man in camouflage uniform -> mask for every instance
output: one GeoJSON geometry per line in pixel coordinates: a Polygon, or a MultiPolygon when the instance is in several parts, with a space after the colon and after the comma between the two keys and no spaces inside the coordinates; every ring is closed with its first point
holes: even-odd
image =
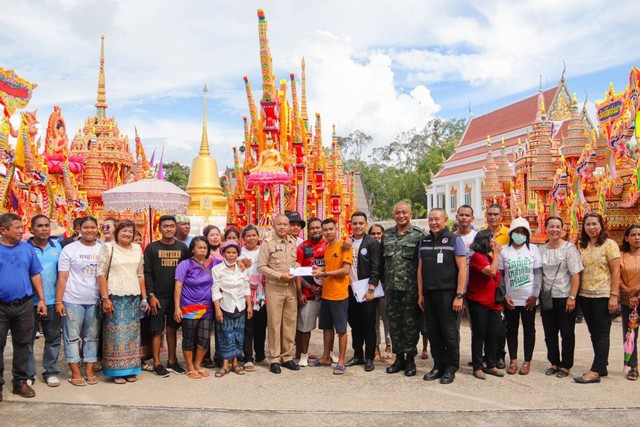
{"type": "Polygon", "coordinates": [[[425,231],[411,225],[412,212],[409,203],[399,202],[394,207],[393,215],[396,226],[385,231],[381,244],[382,248],[381,273],[382,280],[385,285],[387,300],[387,313],[393,350],[396,356],[394,363],[386,369],[386,373],[396,373],[404,370],[406,376],[416,376],[415,357],[417,353],[416,345],[419,339],[421,317],[418,305],[417,271],[419,242],[426,236],[425,231]]]}

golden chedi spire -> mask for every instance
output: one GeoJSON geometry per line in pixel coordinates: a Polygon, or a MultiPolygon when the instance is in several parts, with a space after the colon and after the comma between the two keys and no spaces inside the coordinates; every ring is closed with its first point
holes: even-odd
{"type": "Polygon", "coordinates": [[[105,37],[102,34],[101,41],[101,45],[100,64],[99,71],[98,90],[96,107],[97,109],[97,117],[105,117],[106,110],[108,107],[106,101],[106,82],[105,78],[104,55],[104,41],[105,37]]]}
{"type": "Polygon", "coordinates": [[[204,91],[203,126],[202,137],[198,156],[193,160],[186,189],[191,198],[187,211],[188,215],[201,217],[220,216],[226,217],[227,213],[227,200],[223,193],[219,178],[217,163],[210,153],[207,131],[206,99],[208,90],[205,84],[204,91]]]}

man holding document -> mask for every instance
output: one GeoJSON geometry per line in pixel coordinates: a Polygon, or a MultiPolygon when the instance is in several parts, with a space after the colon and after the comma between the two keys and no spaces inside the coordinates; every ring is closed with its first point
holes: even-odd
{"type": "Polygon", "coordinates": [[[333,373],[337,375],[345,374],[346,370],[344,361],[347,343],[347,330],[349,276],[353,259],[353,250],[342,251],[342,241],[338,236],[338,231],[334,219],[324,219],[322,223],[322,232],[327,243],[324,256],[325,264],[324,268],[313,266],[313,276],[317,278],[323,278],[322,296],[319,325],[323,330],[324,346],[323,356],[319,360],[319,365],[331,365],[330,353],[333,340],[334,328],[339,337],[339,359],[333,373]]]}
{"type": "Polygon", "coordinates": [[[374,370],[374,365],[373,361],[375,356],[376,340],[375,322],[376,312],[375,294],[376,288],[382,288],[379,284],[380,244],[378,240],[366,234],[367,224],[366,214],[358,210],[351,217],[351,222],[353,234],[353,262],[350,272],[350,277],[352,285],[349,292],[348,320],[352,330],[352,345],[354,352],[354,357],[346,363],[346,366],[364,365],[367,372],[374,370]]]}

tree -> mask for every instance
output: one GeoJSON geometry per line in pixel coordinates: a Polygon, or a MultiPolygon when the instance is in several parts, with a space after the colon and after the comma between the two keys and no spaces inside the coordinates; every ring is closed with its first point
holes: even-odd
{"type": "Polygon", "coordinates": [[[367,151],[373,141],[372,137],[358,130],[354,131],[347,137],[337,139],[342,151],[345,169],[354,170],[360,173],[370,198],[372,213],[376,218],[391,218],[393,206],[399,201],[403,200],[411,203],[414,217],[419,218],[426,216],[426,198],[424,186],[431,184],[431,174],[437,172],[441,167],[444,159],[448,158],[461,138],[466,124],[465,119],[453,119],[449,120],[433,119],[426,124],[422,131],[418,133],[415,129],[399,134],[391,144],[373,149],[373,155],[363,159],[363,154],[367,151]]]}
{"type": "Polygon", "coordinates": [[[172,183],[177,186],[183,190],[185,190],[188,183],[190,168],[177,162],[171,162],[169,163],[163,163],[164,177],[165,180],[172,183]]]}

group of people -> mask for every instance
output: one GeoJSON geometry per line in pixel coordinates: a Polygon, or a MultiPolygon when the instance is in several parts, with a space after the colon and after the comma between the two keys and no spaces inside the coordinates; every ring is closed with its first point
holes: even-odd
{"type": "MultiPolygon", "coordinates": [[[[608,237],[603,218],[594,212],[584,216],[578,245],[563,240],[564,224],[559,217],[549,217],[544,224],[549,241],[539,247],[531,243],[532,232],[525,218],[515,218],[508,228],[503,225],[501,205],[489,205],[486,210],[487,227],[477,232],[473,227],[474,211],[466,204],[457,209],[455,232],[446,227],[449,219],[444,209],[434,208],[429,212],[427,232],[411,224],[411,205],[400,201],[393,209],[394,226],[386,230],[379,224],[368,226],[366,213],[356,211],[351,218],[351,235],[344,240],[334,219],[303,218],[296,212],[273,217],[273,233],[265,237],[255,225],[223,231],[212,225],[205,227],[201,236],[190,237],[189,218],[183,215],[159,217],[158,227],[161,238],[142,249],[134,222],[127,220],[80,218],[74,222],[74,235],[60,242],[51,237],[51,221],[44,215],[37,215],[30,220],[31,237],[23,243],[23,219],[9,212],[0,217],[0,349],[3,353],[9,330],[13,344],[13,394],[33,398],[36,373],[33,342],[40,325],[45,339],[42,378],[51,387],[60,386],[58,358],[62,341],[71,373],[68,382],[76,387],[98,384],[98,370],[118,384],[134,383],[143,369],[165,378],[172,372],[196,379],[210,376],[208,369],[215,369],[215,377],[255,371],[257,362],[268,364],[270,372],[278,375],[282,368],[296,371],[302,366],[332,366],[333,375],[344,375],[348,367],[362,365],[367,372],[375,369],[374,360],[381,358],[381,324],[385,337],[385,358],[392,350],[395,358],[385,372],[416,376],[417,347],[421,330],[430,343],[433,367],[423,379],[451,384],[460,365],[460,318],[466,306],[470,323],[473,376],[484,381],[487,375],[529,374],[535,343],[535,314],[540,306],[549,365],[546,374],[567,378],[574,363],[576,309],[581,308],[593,342],[594,359],[589,372],[573,379],[580,383],[596,383],[607,374],[612,314],[621,306],[624,330],[632,328],[640,294],[640,225],[628,227],[621,247],[608,237]],[[323,352],[314,358],[309,350],[310,335],[316,327],[323,330],[323,352]],[[184,369],[177,358],[177,331],[181,326],[184,369]],[[519,364],[519,323],[523,323],[523,362],[519,364]],[[347,361],[348,325],[351,329],[353,356],[347,361]],[[167,363],[163,366],[159,354],[166,338],[167,363]],[[505,344],[511,361],[505,363],[505,344]],[[306,227],[308,239],[299,238],[306,227]],[[333,351],[337,333],[338,354],[333,351]]],[[[626,361],[628,380],[638,379],[636,344],[626,361]]],[[[2,397],[4,361],[0,355],[0,401],[2,397]]]]}

